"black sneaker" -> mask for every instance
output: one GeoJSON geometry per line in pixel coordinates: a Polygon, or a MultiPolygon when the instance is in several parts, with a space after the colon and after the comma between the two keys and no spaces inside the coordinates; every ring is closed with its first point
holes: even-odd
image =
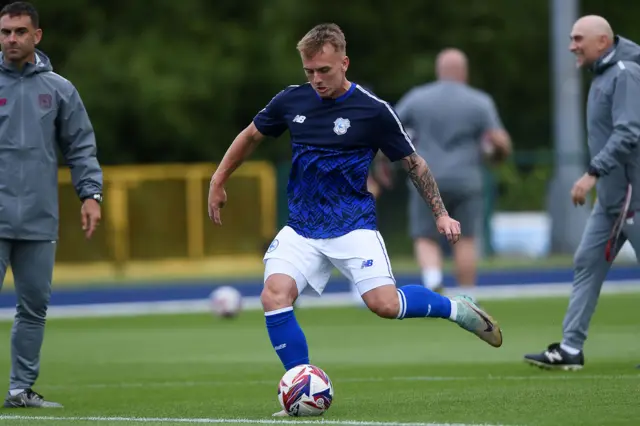
{"type": "Polygon", "coordinates": [[[4,402],[4,407],[7,408],[64,408],[61,404],[45,400],[43,396],[35,392],[31,389],[28,389],[18,394],[13,396],[9,393],[8,393],[4,402]]]}
{"type": "Polygon", "coordinates": [[[582,351],[576,355],[570,354],[561,348],[559,343],[554,343],[549,345],[547,350],[541,353],[535,354],[528,354],[524,356],[524,361],[532,365],[545,369],[570,371],[583,369],[584,363],[584,356],[582,351]]]}

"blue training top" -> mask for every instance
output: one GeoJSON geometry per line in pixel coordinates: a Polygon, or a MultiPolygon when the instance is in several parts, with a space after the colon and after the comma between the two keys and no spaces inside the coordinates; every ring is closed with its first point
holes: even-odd
{"type": "Polygon", "coordinates": [[[287,187],[289,215],[287,224],[303,237],[314,239],[323,239],[339,237],[357,229],[377,230],[375,200],[367,189],[368,168],[379,149],[392,161],[397,161],[413,153],[414,147],[394,110],[389,104],[355,83],[351,83],[349,90],[337,99],[322,99],[308,83],[302,85],[290,86],[281,91],[254,117],[254,123],[260,133],[276,138],[289,129],[292,148],[292,166],[287,187]]]}

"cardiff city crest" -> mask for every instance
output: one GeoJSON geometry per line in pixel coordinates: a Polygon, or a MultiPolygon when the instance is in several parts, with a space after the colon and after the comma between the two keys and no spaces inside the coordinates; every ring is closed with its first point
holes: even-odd
{"type": "Polygon", "coordinates": [[[341,135],[345,134],[350,126],[350,122],[349,119],[339,118],[334,121],[334,131],[337,135],[341,135]]]}

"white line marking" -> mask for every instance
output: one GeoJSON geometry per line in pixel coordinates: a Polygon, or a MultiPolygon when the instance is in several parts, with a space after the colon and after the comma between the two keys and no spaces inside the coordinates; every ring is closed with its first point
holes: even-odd
{"type": "MultiPolygon", "coordinates": [[[[131,317],[149,315],[167,315],[199,313],[211,313],[210,299],[193,299],[195,300],[142,302],[104,303],[73,305],[53,305],[48,308],[47,319],[60,318],[118,317],[131,317]]],[[[302,298],[296,305],[307,307],[338,307],[351,306],[355,304],[352,296],[348,293],[325,294],[322,298],[302,298]]],[[[243,309],[248,311],[262,309],[261,300],[257,297],[243,297],[243,309]]],[[[15,316],[15,307],[10,308],[0,308],[0,321],[13,321],[15,316]]]]}
{"type": "Polygon", "coordinates": [[[413,423],[391,422],[358,421],[346,420],[329,420],[325,419],[317,420],[300,420],[296,419],[286,420],[239,419],[205,418],[157,418],[135,417],[70,417],[36,416],[0,415],[0,422],[11,420],[68,421],[112,422],[163,423],[213,424],[267,424],[271,425],[276,424],[301,424],[371,426],[502,426],[500,425],[478,424],[442,423],[413,423]]]}
{"type": "MultiPolygon", "coordinates": [[[[103,303],[76,305],[55,305],[48,307],[47,318],[73,318],[135,316],[164,314],[207,313],[211,312],[209,299],[197,299],[195,300],[147,302],[103,303]]],[[[469,289],[468,294],[481,301],[486,300],[493,300],[564,297],[569,295],[572,287],[571,283],[551,283],[542,284],[485,286],[469,289]]],[[[356,301],[351,293],[340,293],[326,294],[321,297],[301,297],[297,303],[298,307],[342,307],[359,305],[362,301],[356,301]]],[[[602,288],[601,294],[627,294],[640,293],[640,280],[621,280],[619,281],[606,281],[602,288]]],[[[243,298],[243,310],[257,310],[263,308],[258,296],[243,298]]],[[[0,308],[0,321],[13,321],[15,316],[15,308],[0,308]]],[[[449,295],[448,288],[444,295],[449,295]]]]}
{"type": "MultiPolygon", "coordinates": [[[[529,376],[414,376],[404,376],[385,378],[346,378],[333,381],[339,383],[361,383],[384,382],[425,381],[474,381],[478,380],[487,381],[536,381],[561,380],[640,380],[640,374],[620,375],[586,375],[571,373],[564,375],[557,375],[552,374],[529,376]]],[[[52,385],[41,384],[39,388],[52,390],[61,389],[119,389],[134,388],[193,387],[204,386],[208,387],[221,386],[273,385],[273,380],[257,380],[253,381],[176,381],[154,382],[139,382],[76,384],[52,385]]]]}

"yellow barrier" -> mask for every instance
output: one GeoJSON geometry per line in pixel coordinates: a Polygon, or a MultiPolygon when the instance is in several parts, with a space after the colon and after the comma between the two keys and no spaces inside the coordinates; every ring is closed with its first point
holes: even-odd
{"type": "MultiPolygon", "coordinates": [[[[86,241],[80,226],[80,204],[71,183],[69,169],[62,168],[59,173],[60,201],[60,235],[54,281],[80,284],[92,281],[111,280],[120,278],[139,279],[178,278],[187,276],[257,274],[261,272],[264,249],[276,233],[276,174],[272,165],[265,162],[247,162],[236,171],[226,186],[229,201],[222,212],[223,227],[212,224],[207,213],[207,197],[210,178],[216,167],[210,164],[187,164],[114,166],[104,167],[104,190],[103,221],[91,241],[86,241]]],[[[7,282],[13,281],[9,274],[7,282]]]]}

